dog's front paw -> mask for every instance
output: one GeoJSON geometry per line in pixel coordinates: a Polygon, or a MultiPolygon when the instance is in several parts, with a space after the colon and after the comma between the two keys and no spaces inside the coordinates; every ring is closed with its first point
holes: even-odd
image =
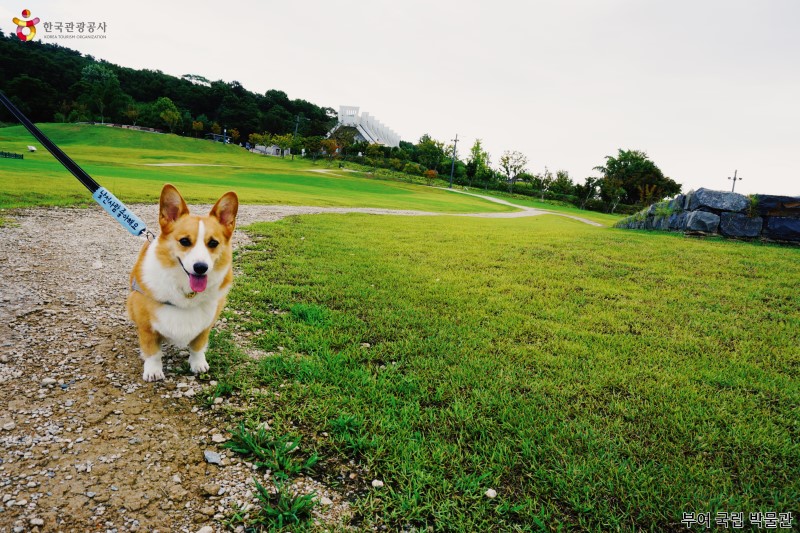
{"type": "Polygon", "coordinates": [[[160,357],[151,357],[144,360],[143,380],[147,382],[151,382],[163,380],[165,376],[164,376],[162,364],[160,357]]]}
{"type": "Polygon", "coordinates": [[[203,373],[207,372],[209,369],[209,365],[205,357],[204,353],[200,352],[195,353],[190,353],[189,360],[188,360],[190,367],[191,371],[196,374],[203,373]]]}

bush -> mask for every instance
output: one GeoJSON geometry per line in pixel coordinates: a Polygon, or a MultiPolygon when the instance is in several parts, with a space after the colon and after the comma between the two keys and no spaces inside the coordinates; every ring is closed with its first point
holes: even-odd
{"type": "Polygon", "coordinates": [[[426,180],[428,185],[432,185],[434,180],[438,177],[438,173],[436,170],[430,169],[425,171],[423,175],[426,180]]]}
{"type": "Polygon", "coordinates": [[[417,163],[411,162],[405,164],[402,170],[405,173],[420,176],[422,176],[424,170],[422,166],[417,163]]]}

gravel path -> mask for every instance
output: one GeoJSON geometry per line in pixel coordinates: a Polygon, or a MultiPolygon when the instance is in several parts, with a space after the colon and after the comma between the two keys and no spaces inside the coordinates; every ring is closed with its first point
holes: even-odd
{"type": "MultiPolygon", "coordinates": [[[[128,275],[141,244],[99,209],[41,208],[7,212],[13,223],[0,229],[0,317],[0,519],[0,532],[43,531],[200,531],[223,531],[220,519],[236,505],[253,502],[252,466],[228,455],[218,444],[225,439],[227,423],[219,413],[235,406],[216,404],[211,411],[198,408],[193,398],[203,386],[192,377],[175,374],[186,355],[168,351],[165,359],[166,381],[143,383],[135,333],[124,312],[128,275]],[[210,465],[203,456],[206,449],[222,453],[222,465],[210,465]]],[[[377,214],[432,215],[436,213],[366,209],[242,205],[237,220],[240,227],[256,221],[272,221],[295,214],[363,212],[377,214]]],[[[347,509],[346,498],[308,478],[301,480],[305,491],[316,490],[325,503],[318,508],[317,520],[336,522],[347,509]]],[[[157,227],[157,207],[152,205],[130,206],[152,229],[157,227]]],[[[234,241],[240,244],[248,239],[238,231],[234,241]]],[[[206,213],[210,206],[197,206],[192,210],[206,213]]]]}

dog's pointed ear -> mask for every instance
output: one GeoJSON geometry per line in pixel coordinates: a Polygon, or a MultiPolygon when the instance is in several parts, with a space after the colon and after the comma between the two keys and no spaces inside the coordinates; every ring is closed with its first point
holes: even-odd
{"type": "Polygon", "coordinates": [[[165,184],[161,192],[160,201],[160,205],[159,222],[163,233],[166,233],[174,222],[182,216],[189,213],[188,207],[184,200],[176,188],[170,184],[165,184]]]}
{"type": "Polygon", "coordinates": [[[226,193],[218,200],[209,213],[209,215],[217,219],[222,224],[225,229],[226,235],[229,239],[235,228],[235,222],[238,211],[238,197],[235,192],[231,191],[226,193]]]}

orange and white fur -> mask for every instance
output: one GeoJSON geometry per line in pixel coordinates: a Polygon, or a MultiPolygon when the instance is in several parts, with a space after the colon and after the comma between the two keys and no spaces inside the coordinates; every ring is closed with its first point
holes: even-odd
{"type": "Polygon", "coordinates": [[[174,186],[167,184],[162,188],[159,214],[160,234],[154,241],[144,244],[131,274],[131,289],[127,301],[128,316],[136,323],[144,366],[143,377],[144,381],[156,381],[164,378],[162,362],[162,342],[166,341],[176,346],[189,348],[189,363],[192,373],[202,373],[210,369],[205,356],[211,328],[220,314],[233,281],[231,240],[238,210],[238,196],[233,192],[225,193],[216,203],[207,216],[191,215],[183,198],[174,186]]]}

